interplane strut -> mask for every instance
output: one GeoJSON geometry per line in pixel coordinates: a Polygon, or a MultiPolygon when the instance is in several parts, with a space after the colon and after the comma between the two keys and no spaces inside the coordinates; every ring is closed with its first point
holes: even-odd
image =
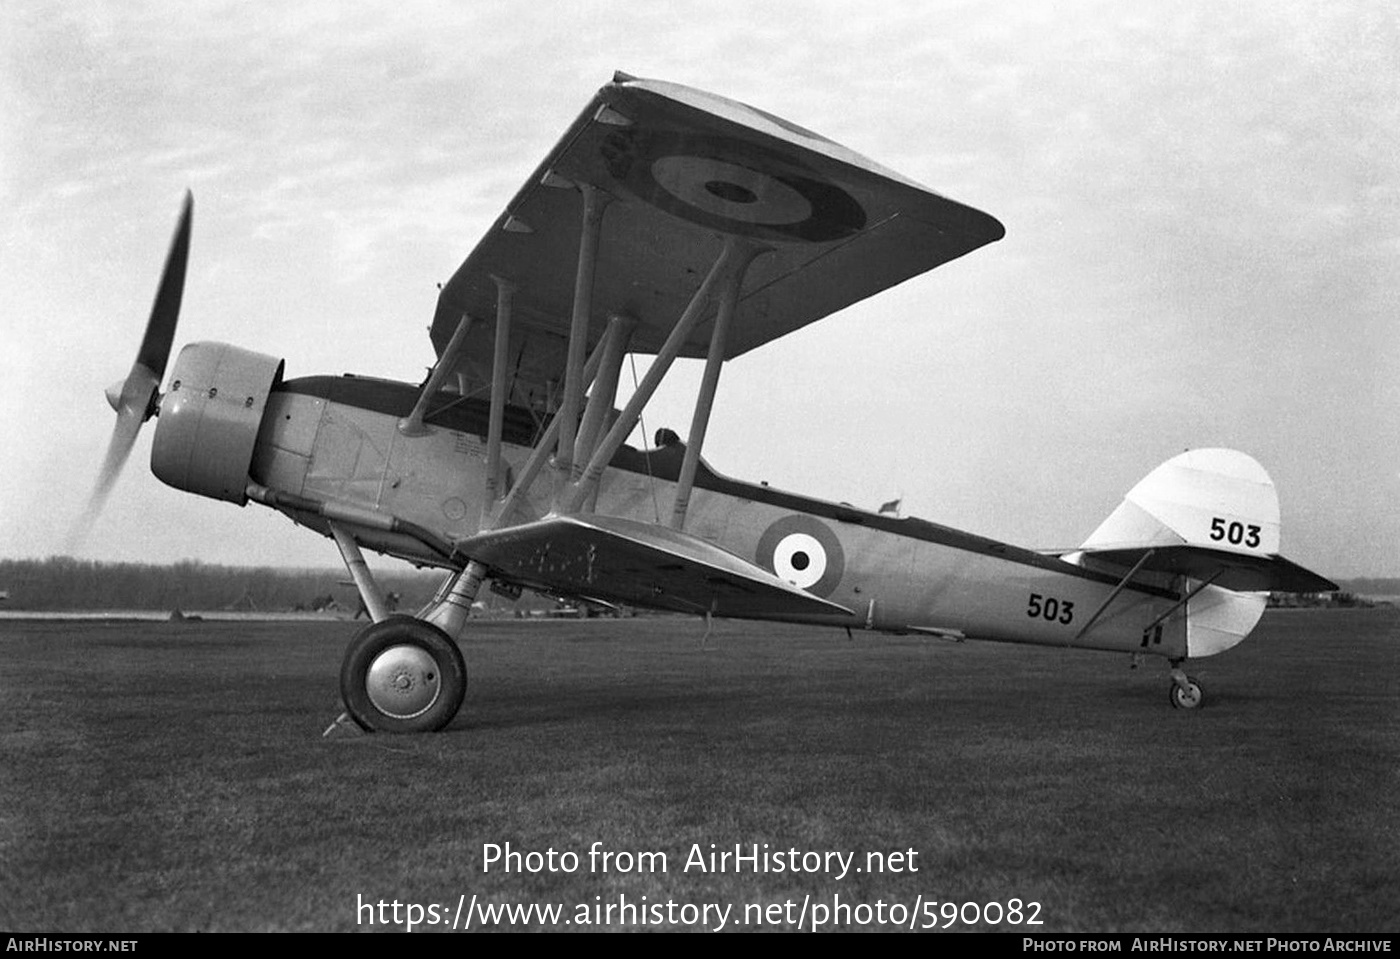
{"type": "Polygon", "coordinates": [[[750,243],[741,246],[732,281],[725,284],[720,294],[715,324],[712,333],[705,367],[687,442],[686,450],[677,485],[670,526],[678,530],[683,530],[691,492],[712,410],[730,329],[744,275],[750,262],[757,256],[766,251],[766,247],[750,243]]]}
{"type": "Polygon", "coordinates": [[[727,295],[726,291],[740,289],[747,266],[752,259],[751,243],[732,235],[726,238],[722,250],[654,359],[630,400],[603,440],[598,445],[578,479],[569,486],[561,497],[558,508],[563,513],[578,512],[596,488],[607,465],[635,426],[644,407],[648,403],[689,337],[706,313],[706,308],[713,294],[727,295]]]}
{"type": "Polygon", "coordinates": [[[573,460],[575,464],[588,462],[596,448],[609,414],[613,409],[622,364],[636,324],[636,320],[624,315],[614,315],[610,320],[601,346],[602,359],[585,408],[575,444],[573,460]]]}
{"type": "Polygon", "coordinates": [[[486,489],[488,502],[493,506],[500,495],[500,475],[505,405],[508,397],[507,384],[507,368],[513,297],[517,287],[506,279],[492,275],[497,288],[497,306],[496,329],[493,353],[492,382],[488,428],[486,489]]]}
{"type": "Polygon", "coordinates": [[[567,475],[575,469],[573,454],[584,386],[582,375],[587,336],[590,323],[594,280],[598,255],[598,247],[603,215],[612,196],[586,183],[579,183],[578,187],[583,198],[583,215],[563,395],[558,417],[562,422],[559,434],[556,466],[567,475]]]}

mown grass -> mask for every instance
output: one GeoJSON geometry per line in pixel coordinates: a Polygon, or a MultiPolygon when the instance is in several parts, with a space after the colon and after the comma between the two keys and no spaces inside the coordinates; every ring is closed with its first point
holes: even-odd
{"type": "Polygon", "coordinates": [[[464,647],[472,677],[466,709],[437,736],[321,739],[338,710],[337,675],[347,624],[0,624],[0,928],[32,931],[355,930],[357,899],[455,905],[460,892],[490,902],[648,901],[774,903],[814,896],[832,902],[1039,901],[1044,931],[1396,932],[1400,926],[1400,615],[1375,610],[1271,612],[1246,645],[1194,667],[1210,700],[1197,714],[1172,711],[1160,662],[1130,672],[1122,659],[1089,653],[889,637],[747,624],[720,624],[703,648],[697,621],[479,622],[464,647]],[[848,876],[682,872],[694,843],[819,851],[917,851],[918,872],[848,876]],[[578,874],[483,872],[483,844],[509,842],[516,851],[574,850],[584,858],[578,874]],[[665,851],[667,874],[589,872],[586,852],[595,841],[608,851],[665,851]]]}

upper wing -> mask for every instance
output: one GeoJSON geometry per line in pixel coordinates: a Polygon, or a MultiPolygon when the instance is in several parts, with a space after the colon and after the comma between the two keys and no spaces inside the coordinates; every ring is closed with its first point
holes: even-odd
{"type": "MultiPolygon", "coordinates": [[[[582,202],[574,183],[590,183],[613,197],[603,217],[591,312],[590,345],[600,337],[610,314],[624,313],[638,321],[630,349],[653,353],[662,344],[730,233],[750,237],[772,246],[747,272],[726,355],[728,359],[1003,236],[1003,226],[993,217],[937,195],[829,140],[745,105],[683,86],[620,75],[602,88],[441,292],[431,336],[440,357],[464,313],[488,322],[495,314],[496,276],[515,284],[510,354],[513,402],[538,407],[563,374],[578,258],[582,202]]],[[[490,384],[493,323],[475,323],[453,365],[468,393],[490,384]]],[[[695,329],[681,356],[704,356],[710,334],[708,320],[695,329]]]]}

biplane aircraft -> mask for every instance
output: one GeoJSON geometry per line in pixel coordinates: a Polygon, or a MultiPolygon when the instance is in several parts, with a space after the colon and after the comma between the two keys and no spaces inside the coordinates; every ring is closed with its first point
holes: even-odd
{"type": "Polygon", "coordinates": [[[352,375],[285,378],[283,360],[221,343],[185,345],[164,394],[159,391],[175,331],[191,232],[188,194],[138,357],[128,378],[108,391],[119,420],[92,501],[99,508],[145,419],[159,415],[150,458],[155,476],[179,489],[241,505],[256,502],[334,540],[373,620],[349,643],[340,674],[348,716],[369,731],[439,730],[459,712],[468,679],[459,644],[481,585],[511,596],[527,589],[591,604],[624,604],[692,614],[1157,655],[1171,666],[1170,702],[1181,709],[1199,707],[1203,691],[1182,666],[1238,644],[1261,618],[1264,590],[1323,591],[1335,585],[1279,556],[1279,502],[1267,473],[1248,455],[1218,448],[1183,453],[1151,472],[1077,551],[1053,556],[927,522],[871,512],[729,478],[711,469],[701,455],[723,362],[1003,237],[1002,223],[867,160],[837,143],[757,109],[691,88],[619,74],[599,91],[441,291],[430,331],[437,361],[420,386],[352,375]],[[704,371],[687,437],[664,430],[650,450],[626,444],[645,405],[678,357],[705,358],[704,371]],[[362,549],[449,571],[436,597],[414,616],[390,614],[362,549]],[[625,355],[654,354],[649,370],[620,410],[614,406],[625,355]]]}

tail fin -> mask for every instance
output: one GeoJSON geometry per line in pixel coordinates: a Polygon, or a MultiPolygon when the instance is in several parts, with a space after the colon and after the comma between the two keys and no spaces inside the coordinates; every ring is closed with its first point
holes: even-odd
{"type": "Polygon", "coordinates": [[[1266,471],[1248,455],[1229,449],[1201,449],[1180,454],[1158,467],[1131,489],[1117,509],[1092,533],[1072,560],[1133,570],[1182,576],[1194,582],[1187,628],[1188,653],[1192,656],[1209,655],[1235,645],[1255,626],[1264,608],[1264,597],[1238,594],[1269,591],[1316,592],[1336,590],[1336,584],[1279,556],[1280,518],[1276,489],[1266,471]]]}
{"type": "Polygon", "coordinates": [[[1268,555],[1278,551],[1280,519],[1277,495],[1271,478],[1253,458],[1228,448],[1186,451],[1161,465],[1131,489],[1119,506],[1082,545],[1085,550],[1111,550],[1125,547],[1193,545],[1249,554],[1268,555]]]}

